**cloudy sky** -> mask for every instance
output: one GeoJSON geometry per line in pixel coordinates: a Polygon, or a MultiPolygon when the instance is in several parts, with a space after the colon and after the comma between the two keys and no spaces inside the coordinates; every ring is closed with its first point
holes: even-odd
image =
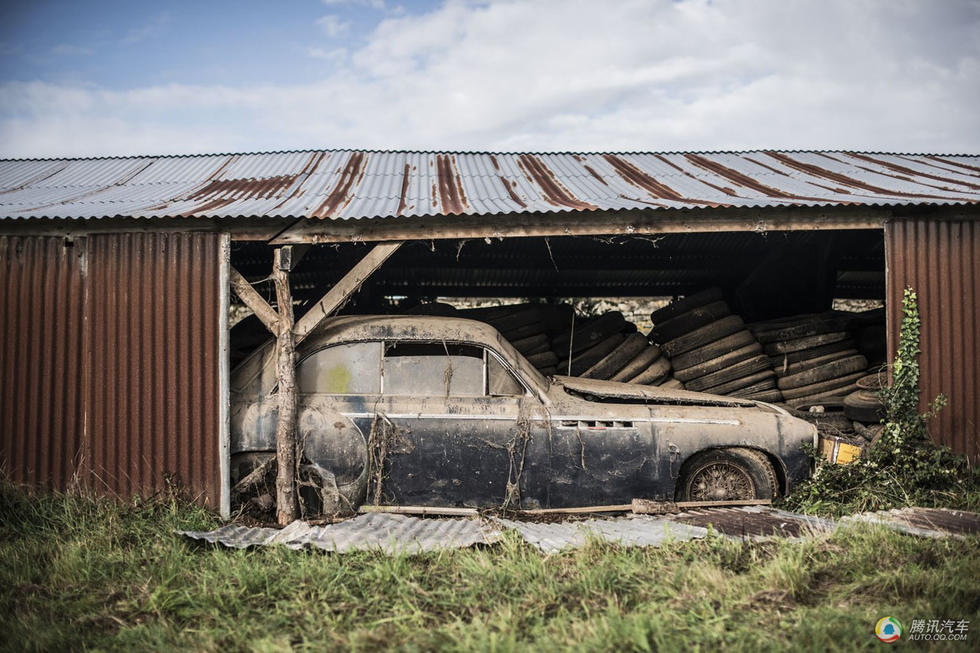
{"type": "Polygon", "coordinates": [[[5,0],[0,8],[0,157],[30,157],[213,152],[319,148],[498,150],[708,150],[774,148],[813,148],[956,153],[980,153],[980,0],[625,0],[443,1],[351,0],[174,2],[5,0]]]}

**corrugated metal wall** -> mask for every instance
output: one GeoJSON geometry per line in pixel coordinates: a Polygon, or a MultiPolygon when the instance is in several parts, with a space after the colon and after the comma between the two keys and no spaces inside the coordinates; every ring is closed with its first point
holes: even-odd
{"type": "Polygon", "coordinates": [[[5,279],[0,286],[0,384],[2,453],[9,475],[16,481],[66,488],[76,475],[81,484],[112,493],[149,495],[165,487],[168,477],[176,479],[202,502],[215,508],[219,506],[218,373],[218,236],[214,234],[117,234],[82,237],[69,248],[63,238],[0,237],[0,267],[5,279]]]}
{"type": "Polygon", "coordinates": [[[941,221],[925,218],[890,221],[885,228],[887,265],[889,360],[894,356],[899,331],[903,289],[910,286],[917,292],[921,321],[920,363],[923,406],[941,392],[949,398],[949,404],[929,427],[934,439],[976,459],[980,458],[980,319],[980,224],[976,221],[941,221]]]}

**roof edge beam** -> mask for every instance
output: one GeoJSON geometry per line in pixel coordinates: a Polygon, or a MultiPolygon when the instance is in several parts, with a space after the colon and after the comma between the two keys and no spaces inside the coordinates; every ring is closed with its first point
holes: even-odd
{"type": "Polygon", "coordinates": [[[603,211],[467,216],[439,216],[337,220],[307,220],[289,227],[270,242],[274,244],[396,241],[439,239],[559,236],[616,235],[742,231],[760,232],[823,229],[880,229],[893,215],[891,208],[833,207],[793,207],[776,209],[716,208],[684,210],[603,211]]]}

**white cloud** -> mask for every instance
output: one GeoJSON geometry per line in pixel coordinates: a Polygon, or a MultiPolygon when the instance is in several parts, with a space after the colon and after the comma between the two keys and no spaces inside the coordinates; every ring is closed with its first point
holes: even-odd
{"type": "Polygon", "coordinates": [[[0,152],[9,157],[154,152],[188,152],[323,147],[569,150],[637,150],[787,148],[834,148],[960,152],[980,149],[980,7],[968,0],[933,3],[862,0],[735,2],[731,0],[691,0],[684,2],[542,0],[537,2],[450,2],[425,15],[386,16],[356,51],[311,47],[305,52],[313,61],[324,60],[321,76],[304,84],[254,86],[158,86],[111,92],[96,88],[39,83],[0,85],[0,152]]]}
{"type": "Polygon", "coordinates": [[[350,26],[350,21],[345,21],[336,15],[328,14],[319,18],[315,22],[328,37],[333,38],[343,34],[347,32],[350,26]]]}

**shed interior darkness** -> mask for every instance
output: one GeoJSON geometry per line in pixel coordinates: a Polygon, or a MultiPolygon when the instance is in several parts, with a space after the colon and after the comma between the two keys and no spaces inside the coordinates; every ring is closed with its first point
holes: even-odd
{"type": "MultiPolygon", "coordinates": [[[[853,230],[691,233],[656,236],[570,237],[414,241],[405,243],[355,294],[340,313],[392,313],[441,297],[469,297],[554,300],[559,298],[670,297],[684,295],[713,285],[721,287],[734,311],[748,321],[830,309],[834,299],[885,299],[885,260],[882,230],[853,230]]],[[[370,250],[370,244],[345,243],[311,246],[291,275],[297,319],[370,250]]],[[[276,296],[269,278],[274,247],[261,243],[238,242],[232,244],[231,262],[272,305],[276,296]]],[[[269,337],[253,316],[232,328],[232,350],[241,355],[269,337]]]]}

